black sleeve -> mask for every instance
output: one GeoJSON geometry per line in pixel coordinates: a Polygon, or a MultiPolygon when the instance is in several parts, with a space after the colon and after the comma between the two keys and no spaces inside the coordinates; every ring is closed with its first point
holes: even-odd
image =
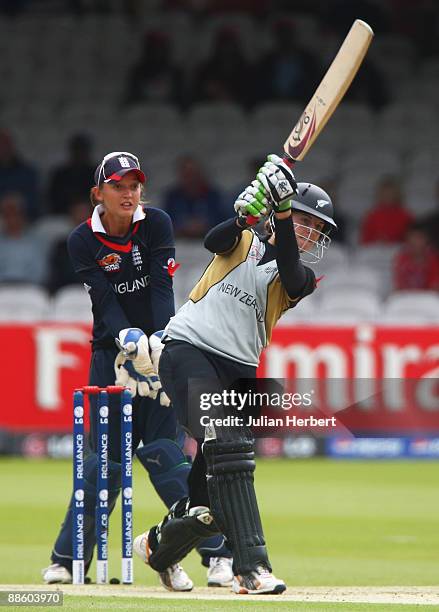
{"type": "Polygon", "coordinates": [[[238,217],[234,217],[220,223],[210,230],[205,237],[204,242],[205,248],[213,253],[223,254],[235,247],[240,242],[242,231],[247,228],[246,223],[239,227],[236,223],[238,217]]]}
{"type": "Polygon", "coordinates": [[[100,314],[103,321],[112,335],[116,337],[121,330],[131,326],[122,308],[119,303],[111,285],[108,281],[104,273],[99,267],[85,241],[83,237],[75,230],[69,237],[67,245],[70,259],[75,271],[88,290],[93,306],[100,314]]]}
{"type": "Polygon", "coordinates": [[[276,259],[280,278],[283,286],[291,299],[303,298],[313,292],[316,283],[314,274],[312,270],[304,266],[300,260],[298,247],[293,226],[292,217],[284,219],[275,219],[276,251],[276,259]]]}
{"type": "Polygon", "coordinates": [[[168,214],[161,210],[154,210],[154,222],[151,241],[151,261],[150,265],[151,285],[151,294],[152,326],[155,331],[163,329],[175,313],[172,276],[168,270],[169,260],[174,260],[175,256],[175,246],[172,223],[168,214]]]}

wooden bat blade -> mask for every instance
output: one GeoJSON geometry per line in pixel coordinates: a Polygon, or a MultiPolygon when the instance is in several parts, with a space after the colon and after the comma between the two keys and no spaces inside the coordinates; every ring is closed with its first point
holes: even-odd
{"type": "Polygon", "coordinates": [[[358,70],[364,58],[374,34],[369,25],[362,20],[356,19],[333,61],[307,106],[302,115],[284,144],[284,151],[291,158],[295,160],[302,160],[309,150],[342,99],[358,70]]]}

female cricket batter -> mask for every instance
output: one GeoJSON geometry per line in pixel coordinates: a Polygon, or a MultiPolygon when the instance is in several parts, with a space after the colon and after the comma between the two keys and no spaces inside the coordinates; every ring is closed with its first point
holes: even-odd
{"type": "MultiPolygon", "coordinates": [[[[159,372],[164,389],[176,408],[178,417],[183,426],[193,430],[195,419],[200,417],[199,394],[192,404],[188,379],[207,380],[211,389],[220,393],[238,379],[254,379],[261,351],[269,343],[273,327],[282,314],[316,289],[315,274],[301,262],[317,262],[330,244],[329,231],[335,227],[331,198],[319,187],[306,183],[297,184],[288,164],[276,155],[270,155],[254,181],[237,199],[234,207],[239,216],[224,222],[212,229],[205,238],[205,247],[216,254],[189,296],[189,300],[172,319],[165,330],[159,372]],[[267,213],[267,206],[271,207],[270,222],[274,230],[269,240],[261,240],[250,225],[267,213]]],[[[218,427],[209,425],[206,429],[188,479],[190,496],[179,501],[161,523],[135,539],[135,545],[143,551],[144,560],[157,572],[180,560],[207,534],[222,531],[233,554],[233,591],[238,594],[282,593],[286,585],[273,575],[267,552],[253,483],[254,461],[254,442],[251,429],[243,425],[218,427]]]]}
{"type": "MultiPolygon", "coordinates": [[[[136,451],[137,457],[148,472],[152,483],[168,508],[187,493],[187,475],[190,467],[180,447],[175,441],[177,433],[175,410],[169,407],[169,400],[162,391],[159,377],[150,356],[148,336],[164,328],[174,314],[172,279],[175,249],[171,220],[165,212],[155,208],[147,208],[142,205],[141,198],[145,176],[136,157],[128,152],[114,152],[105,156],[95,173],[95,185],[91,191],[91,200],[95,207],[91,218],[76,228],[68,238],[68,249],[73,266],[91,297],[93,316],[92,352],[88,384],[103,387],[117,383],[131,388],[133,396],[133,450],[143,441],[143,446],[136,451]],[[136,352],[131,353],[133,338],[136,352]]],[[[97,469],[96,444],[96,397],[90,396],[90,444],[92,452],[84,461],[86,522],[84,526],[86,570],[90,566],[95,542],[95,514],[97,469]]],[[[42,572],[45,583],[71,582],[72,554],[72,514],[70,505],[51,555],[52,564],[42,572]]],[[[118,397],[110,394],[109,433],[109,511],[113,509],[121,486],[120,443],[120,403],[118,397]]],[[[201,545],[199,550],[206,565],[215,556],[207,577],[219,586],[232,580],[230,552],[224,545],[222,535],[201,545]]],[[[161,583],[170,590],[183,591],[192,589],[192,582],[179,564],[173,564],[160,573],[161,583]]]]}

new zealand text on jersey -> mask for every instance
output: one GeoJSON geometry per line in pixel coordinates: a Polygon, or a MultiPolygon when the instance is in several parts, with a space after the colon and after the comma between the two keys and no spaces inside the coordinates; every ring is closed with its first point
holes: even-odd
{"type": "Polygon", "coordinates": [[[242,290],[230,283],[224,283],[224,282],[219,285],[218,290],[233,297],[237,299],[242,303],[254,309],[255,311],[256,317],[259,322],[264,322],[264,318],[263,314],[261,310],[258,306],[256,298],[251,294],[247,292],[242,290]]]}

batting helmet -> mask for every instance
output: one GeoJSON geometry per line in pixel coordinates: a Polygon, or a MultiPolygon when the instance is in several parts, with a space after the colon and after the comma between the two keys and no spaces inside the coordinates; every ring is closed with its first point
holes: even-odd
{"type": "Polygon", "coordinates": [[[333,218],[334,214],[333,205],[330,196],[324,190],[317,186],[309,183],[297,183],[297,194],[292,199],[292,210],[299,210],[311,214],[321,219],[325,222],[324,232],[328,234],[331,229],[337,229],[337,226],[333,218]]]}
{"type": "MultiPolygon", "coordinates": [[[[324,190],[317,186],[309,183],[297,183],[297,194],[293,196],[291,202],[293,211],[301,211],[319,218],[324,221],[325,224],[322,231],[315,230],[319,236],[315,239],[311,239],[311,233],[303,235],[305,228],[299,224],[295,223],[296,236],[298,235],[306,239],[307,246],[302,248],[300,257],[303,262],[308,263],[316,263],[321,260],[331,241],[329,235],[332,229],[338,229],[333,217],[333,205],[330,197],[324,190]]],[[[275,232],[274,215],[273,211],[270,215],[269,220],[272,232],[275,232]]]]}

